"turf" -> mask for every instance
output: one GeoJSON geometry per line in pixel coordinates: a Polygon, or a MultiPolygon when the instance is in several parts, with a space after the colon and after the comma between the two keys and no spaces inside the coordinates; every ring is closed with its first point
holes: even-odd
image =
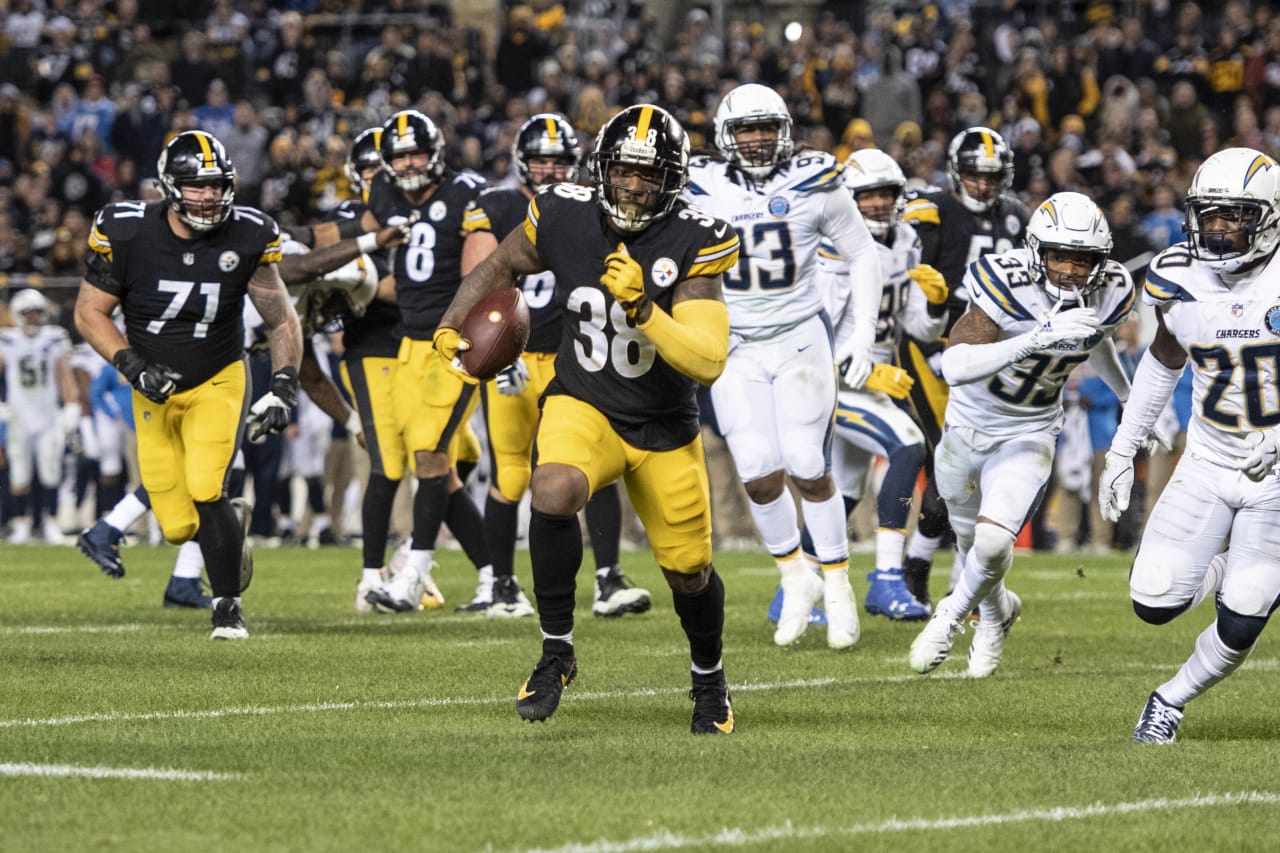
{"type": "MultiPolygon", "coordinates": [[[[1274,641],[1265,634],[1247,667],[1190,706],[1177,745],[1151,748],[1130,743],[1133,724],[1149,692],[1177,669],[1213,613],[1205,606],[1162,628],[1145,626],[1131,613],[1126,593],[1127,558],[1018,554],[1009,581],[1025,604],[997,674],[980,682],[963,677],[967,634],[936,674],[918,677],[906,667],[906,650],[920,627],[863,615],[863,640],[850,652],[831,652],[817,627],[792,648],[776,649],[764,613],[777,579],[764,554],[724,553],[717,560],[728,594],[725,659],[739,728],[732,736],[691,737],[687,646],[648,554],[623,555],[629,576],[656,593],[652,612],[615,621],[590,618],[590,584],[580,584],[576,642],[581,673],[550,722],[526,724],[514,712],[514,695],[540,653],[535,620],[489,620],[451,612],[470,597],[475,577],[457,552],[443,552],[437,577],[450,609],[393,616],[361,616],[351,609],[359,552],[349,549],[258,551],[255,585],[244,598],[250,641],[211,643],[207,612],[165,610],[159,604],[174,550],[128,547],[124,580],[107,580],[72,548],[0,546],[4,602],[0,639],[0,850],[257,851],[400,850],[901,850],[1270,850],[1280,829],[1280,694],[1274,641]],[[204,774],[189,778],[100,778],[110,770],[204,774]],[[64,765],[100,777],[45,775],[64,765]]],[[[869,557],[854,558],[860,600],[869,557]]],[[[518,572],[528,579],[527,555],[519,555],[518,572]]]]}

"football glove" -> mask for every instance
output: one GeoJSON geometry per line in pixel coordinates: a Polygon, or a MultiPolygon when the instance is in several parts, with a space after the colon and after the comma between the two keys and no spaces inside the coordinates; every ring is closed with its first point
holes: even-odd
{"type": "Polygon", "coordinates": [[[518,358],[513,364],[499,372],[495,377],[495,381],[498,391],[505,396],[519,396],[527,386],[530,375],[527,367],[522,358],[518,358]]]}
{"type": "Polygon", "coordinates": [[[877,363],[872,368],[863,386],[864,390],[882,392],[895,399],[905,399],[916,381],[902,368],[886,363],[877,363]]]}
{"type": "Polygon", "coordinates": [[[618,250],[607,256],[606,261],[608,265],[600,280],[631,317],[642,304],[645,297],[644,275],[639,263],[632,258],[627,251],[625,244],[619,242],[618,250]]]}
{"type": "Polygon", "coordinates": [[[1252,452],[1235,467],[1253,482],[1260,482],[1271,474],[1280,458],[1280,434],[1274,428],[1249,435],[1247,439],[1253,448],[1252,452]]]}
{"type": "Polygon", "coordinates": [[[929,303],[933,305],[941,305],[946,303],[949,293],[949,289],[942,274],[932,266],[925,264],[920,265],[908,271],[908,275],[920,287],[929,303]]]}
{"type": "Polygon", "coordinates": [[[291,366],[287,366],[273,373],[270,385],[270,391],[252,405],[246,424],[250,443],[257,444],[264,442],[268,436],[280,433],[289,425],[291,412],[297,402],[299,381],[297,369],[291,366]]]}
{"type": "Polygon", "coordinates": [[[1064,341],[1081,341],[1095,334],[1098,328],[1098,320],[1096,312],[1092,309],[1084,307],[1077,307],[1057,313],[1050,313],[1036,329],[1029,333],[1029,342],[1034,351],[1044,350],[1064,341]]]}
{"type": "Polygon", "coordinates": [[[116,353],[112,360],[113,365],[129,381],[133,388],[153,403],[164,404],[170,395],[177,390],[176,382],[181,380],[181,374],[162,364],[149,364],[132,349],[126,348],[116,353]]]}
{"type": "Polygon", "coordinates": [[[1099,511],[1103,518],[1112,523],[1118,522],[1122,514],[1129,507],[1131,490],[1134,484],[1134,458],[1108,451],[1106,455],[1098,486],[1099,511]]]}
{"type": "Polygon", "coordinates": [[[862,387],[872,372],[873,364],[868,355],[863,354],[858,356],[848,355],[838,364],[838,371],[842,381],[848,388],[857,389],[862,387]]]}
{"type": "Polygon", "coordinates": [[[456,329],[441,326],[437,329],[433,336],[433,346],[441,355],[447,363],[452,363],[459,353],[471,349],[471,342],[461,337],[456,329]]]}

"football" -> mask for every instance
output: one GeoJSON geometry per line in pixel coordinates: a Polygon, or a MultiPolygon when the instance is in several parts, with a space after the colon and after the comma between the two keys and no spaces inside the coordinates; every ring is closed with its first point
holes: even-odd
{"type": "Polygon", "coordinates": [[[460,336],[470,342],[471,348],[459,353],[462,365],[469,374],[481,380],[488,380],[513,363],[523,352],[529,336],[530,324],[529,311],[520,288],[507,287],[486,295],[473,306],[464,319],[459,330],[460,336]]]}

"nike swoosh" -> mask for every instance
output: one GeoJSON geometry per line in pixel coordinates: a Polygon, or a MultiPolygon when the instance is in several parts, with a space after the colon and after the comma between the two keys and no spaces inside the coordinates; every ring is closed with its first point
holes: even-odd
{"type": "Polygon", "coordinates": [[[730,708],[728,716],[725,722],[722,723],[718,722],[714,723],[715,727],[723,733],[731,733],[734,728],[734,717],[732,709],[730,708]]]}
{"type": "Polygon", "coordinates": [[[523,684],[518,694],[518,700],[523,700],[528,698],[536,694],[536,691],[532,692],[527,691],[527,682],[523,684]]]}
{"type": "Polygon", "coordinates": [[[715,231],[715,236],[718,238],[722,237],[726,232],[728,227],[727,224],[723,224],[720,228],[715,231]]]}
{"type": "Polygon", "coordinates": [[[797,352],[803,352],[805,351],[813,345],[811,344],[803,346],[797,348],[797,352]]]}

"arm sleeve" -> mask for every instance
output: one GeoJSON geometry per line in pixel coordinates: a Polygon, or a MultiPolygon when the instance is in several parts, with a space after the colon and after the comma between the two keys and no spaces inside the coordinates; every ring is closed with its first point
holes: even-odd
{"type": "Polygon", "coordinates": [[[921,288],[913,282],[907,289],[907,296],[900,320],[902,329],[909,337],[922,342],[930,342],[938,339],[945,329],[949,314],[944,310],[937,318],[931,315],[927,298],[921,288]]]}
{"type": "Polygon", "coordinates": [[[1119,360],[1114,341],[1109,335],[1103,339],[1090,355],[1089,363],[1098,375],[1116,395],[1122,405],[1126,403],[1130,394],[1130,383],[1119,360]]]}
{"type": "Polygon", "coordinates": [[[949,385],[962,385],[990,377],[1006,366],[1020,360],[1033,351],[1029,332],[1015,337],[989,343],[979,344],[956,343],[949,346],[942,354],[941,365],[944,377],[949,385]]]}
{"type": "Polygon", "coordinates": [[[852,297],[847,304],[847,315],[839,325],[838,337],[833,344],[837,363],[851,354],[868,352],[874,342],[879,306],[883,288],[880,266],[874,242],[849,193],[840,188],[826,194],[824,205],[824,233],[832,242],[836,250],[848,263],[852,297]]]}
{"type": "Polygon", "coordinates": [[[719,377],[727,360],[729,322],[727,306],[723,303],[712,299],[691,299],[674,305],[672,314],[668,314],[655,304],[648,320],[638,326],[653,343],[664,360],[679,372],[705,385],[709,385],[719,377]]]}
{"type": "Polygon", "coordinates": [[[1120,425],[1110,447],[1111,452],[1126,457],[1133,457],[1153,427],[1157,423],[1181,376],[1184,368],[1173,369],[1165,366],[1148,350],[1139,363],[1120,425]]]}

